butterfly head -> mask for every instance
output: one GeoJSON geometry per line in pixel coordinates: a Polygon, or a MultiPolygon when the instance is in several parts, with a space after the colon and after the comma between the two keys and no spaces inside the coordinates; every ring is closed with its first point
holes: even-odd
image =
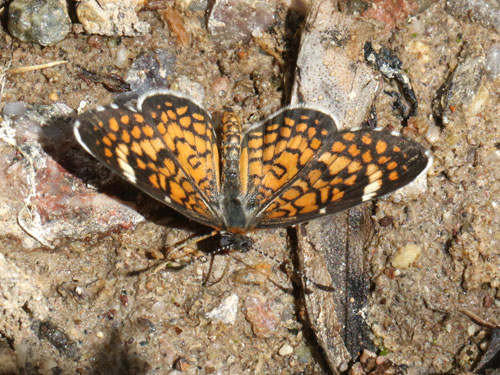
{"type": "Polygon", "coordinates": [[[253,242],[251,238],[242,234],[238,234],[229,232],[221,232],[220,245],[222,250],[237,250],[241,252],[248,252],[253,247],[253,242]]]}

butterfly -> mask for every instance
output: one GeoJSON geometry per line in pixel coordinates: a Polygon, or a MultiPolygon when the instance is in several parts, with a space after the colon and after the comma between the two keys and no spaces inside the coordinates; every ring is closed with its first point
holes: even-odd
{"type": "Polygon", "coordinates": [[[409,183],[429,167],[431,159],[429,151],[416,142],[405,138],[400,133],[377,129],[354,129],[338,131],[334,118],[323,111],[305,106],[287,107],[271,115],[263,121],[243,127],[235,113],[228,111],[222,116],[222,139],[218,141],[210,115],[203,107],[184,95],[168,90],[144,92],[137,100],[135,105],[113,103],[82,114],[74,122],[74,135],[84,149],[115,172],[146,193],[189,218],[222,233],[221,246],[247,250],[253,245],[246,233],[261,228],[285,227],[344,210],[394,191],[409,183]]]}

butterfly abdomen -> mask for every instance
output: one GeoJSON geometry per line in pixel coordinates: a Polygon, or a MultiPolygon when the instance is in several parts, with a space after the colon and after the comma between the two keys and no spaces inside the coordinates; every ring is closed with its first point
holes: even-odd
{"type": "Polygon", "coordinates": [[[222,129],[223,133],[222,142],[222,185],[224,189],[224,195],[227,197],[235,197],[239,195],[240,187],[240,173],[239,169],[241,152],[241,141],[242,137],[241,130],[241,124],[237,116],[232,112],[225,112],[222,121],[222,129]]]}
{"type": "Polygon", "coordinates": [[[246,217],[244,208],[241,201],[240,165],[241,151],[242,129],[240,121],[234,112],[225,112],[222,119],[222,177],[221,186],[223,186],[223,197],[224,216],[226,219],[227,230],[238,233],[243,232],[246,225],[246,217]]]}

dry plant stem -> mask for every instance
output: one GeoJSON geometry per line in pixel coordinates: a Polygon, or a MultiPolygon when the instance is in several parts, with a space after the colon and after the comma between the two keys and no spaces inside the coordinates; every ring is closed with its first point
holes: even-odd
{"type": "Polygon", "coordinates": [[[6,70],[4,74],[11,74],[9,75],[17,74],[21,74],[27,72],[48,68],[63,64],[65,64],[69,61],[59,60],[61,61],[56,61],[48,63],[21,67],[11,68],[6,70]]]}
{"type": "Polygon", "coordinates": [[[490,329],[500,328],[500,325],[497,323],[492,323],[482,318],[476,314],[470,311],[464,309],[460,309],[460,313],[461,312],[466,315],[474,321],[479,324],[485,327],[492,328],[490,329]]]}

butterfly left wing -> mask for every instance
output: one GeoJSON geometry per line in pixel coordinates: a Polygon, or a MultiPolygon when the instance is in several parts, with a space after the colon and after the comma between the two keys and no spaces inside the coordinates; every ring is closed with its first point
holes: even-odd
{"type": "Polygon", "coordinates": [[[224,224],[219,209],[220,188],[219,183],[219,155],[215,135],[210,116],[206,111],[195,103],[179,94],[168,91],[148,92],[138,99],[136,108],[119,104],[114,104],[84,113],[74,122],[74,131],[76,139],[88,152],[121,176],[156,199],[173,208],[186,216],[203,224],[218,227],[224,224]]]}
{"type": "MultiPolygon", "coordinates": [[[[324,129],[326,123],[333,121],[330,116],[321,112],[307,109],[308,115],[319,119],[319,123],[309,122],[307,128],[302,134],[315,134],[303,140],[305,146],[300,155],[314,155],[304,163],[300,163],[300,158],[274,158],[268,162],[271,166],[266,173],[275,169],[282,171],[284,175],[293,170],[292,177],[284,183],[271,191],[267,196],[255,194],[254,210],[248,227],[278,227],[296,224],[320,216],[337,212],[389,193],[409,183],[427,167],[430,158],[428,152],[418,143],[404,138],[399,133],[380,130],[361,129],[337,133],[332,131],[328,132],[328,136],[320,139],[321,146],[316,149],[311,146],[317,142],[318,133],[316,129],[324,129]]],[[[286,117],[294,124],[290,132],[294,133],[301,123],[299,119],[304,115],[304,108],[288,109],[286,117]]],[[[291,153],[294,148],[294,137],[291,137],[281,147],[285,153],[291,153]]],[[[270,138],[268,143],[264,137],[262,141],[262,149],[278,146],[268,144],[275,142],[270,138]]],[[[252,132],[262,132],[256,128],[244,136],[249,139],[253,138],[252,132]]],[[[264,174],[260,180],[265,181],[268,174],[264,174]]],[[[271,180],[276,180],[273,174],[271,180]]],[[[284,121],[279,125],[283,127],[284,121]]]]}

